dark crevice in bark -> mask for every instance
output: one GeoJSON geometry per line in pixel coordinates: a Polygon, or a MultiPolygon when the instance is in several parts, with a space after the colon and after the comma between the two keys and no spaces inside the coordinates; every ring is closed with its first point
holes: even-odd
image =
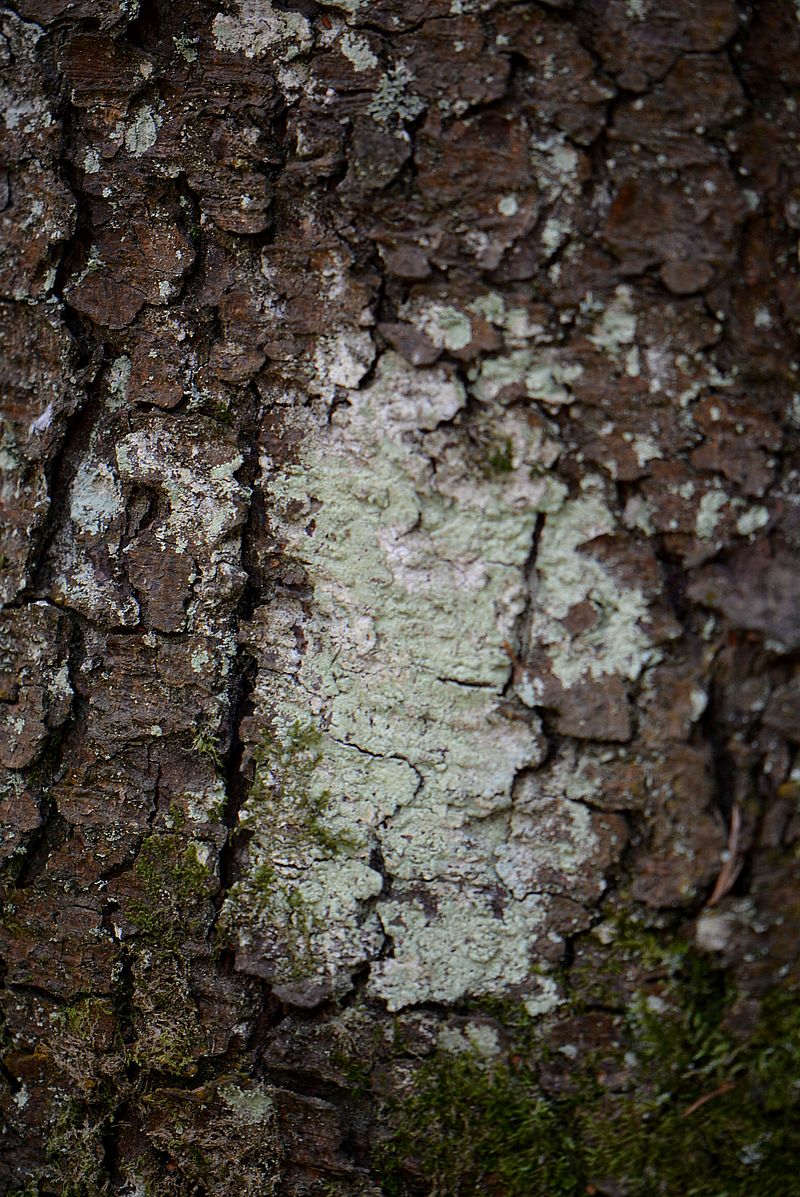
{"type": "Polygon", "coordinates": [[[49,854],[64,843],[71,833],[71,826],[56,811],[53,803],[48,803],[43,812],[43,822],[27,843],[24,860],[15,878],[16,889],[24,889],[34,885],[45,869],[49,854]]]}
{"type": "MultiPolygon", "coordinates": [[[[227,829],[226,840],[219,855],[220,892],[216,903],[219,910],[227,892],[238,875],[237,834],[238,817],[246,800],[252,778],[245,759],[246,746],[242,736],[242,721],[253,714],[253,694],[258,666],[249,651],[240,645],[234,662],[227,741],[229,746],[225,756],[223,771],[227,798],[222,818],[227,829]]],[[[236,611],[236,630],[250,619],[262,599],[262,586],[256,546],[259,528],[263,519],[262,501],[256,485],[259,474],[259,419],[261,403],[256,388],[250,387],[247,391],[239,433],[239,443],[244,462],[238,473],[238,481],[248,489],[248,511],[241,537],[241,556],[247,579],[236,611]]]]}
{"type": "Polygon", "coordinates": [[[238,818],[248,795],[251,779],[250,770],[245,767],[245,744],[241,736],[242,720],[253,713],[252,695],[256,676],[256,665],[250,654],[240,648],[234,666],[234,686],[230,718],[230,747],[225,757],[223,774],[227,799],[222,818],[227,831],[225,843],[220,850],[218,864],[220,884],[220,890],[216,900],[217,909],[220,909],[230,888],[240,875],[238,818]]]}

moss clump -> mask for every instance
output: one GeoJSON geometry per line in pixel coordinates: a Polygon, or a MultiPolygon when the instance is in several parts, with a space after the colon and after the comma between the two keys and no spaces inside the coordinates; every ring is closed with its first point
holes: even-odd
{"type": "Polygon", "coordinates": [[[197,753],[208,758],[219,772],[223,767],[222,754],[218,737],[206,728],[199,728],[193,737],[192,746],[197,753]]]}
{"type": "Polygon", "coordinates": [[[142,1074],[163,1073],[179,1076],[193,1076],[197,1070],[197,1059],[205,1044],[205,1037],[192,993],[187,962],[175,953],[146,949],[138,955],[133,965],[132,1019],[135,1038],[127,1048],[126,1057],[142,1074]]]}
{"type": "Polygon", "coordinates": [[[174,1172],[166,1177],[162,1162],[153,1158],[137,1160],[137,1179],[153,1197],[188,1197],[201,1194],[216,1197],[273,1197],[280,1180],[278,1130],[271,1091],[245,1078],[229,1077],[224,1085],[213,1083],[192,1090],[160,1089],[145,1097],[153,1147],[170,1158],[174,1172]]]}
{"type": "Polygon", "coordinates": [[[199,860],[196,845],[173,833],[155,833],[143,841],[133,870],[141,895],[128,903],[127,916],[142,935],[162,947],[174,949],[184,944],[187,939],[202,933],[204,926],[203,909],[212,888],[213,878],[209,868],[199,860]]]}
{"type": "Polygon", "coordinates": [[[283,833],[292,835],[295,840],[309,843],[326,854],[335,854],[356,847],[353,837],[344,832],[335,830],[325,820],[330,811],[331,795],[329,789],[320,787],[316,782],[315,774],[322,760],[323,735],[315,726],[295,721],[282,739],[266,733],[254,755],[256,772],[248,803],[249,809],[260,816],[271,814],[281,820],[283,833]]]}
{"type": "Polygon", "coordinates": [[[292,977],[302,976],[311,963],[311,940],[315,927],[314,915],[301,890],[296,869],[324,860],[329,860],[358,846],[354,837],[329,822],[331,792],[320,784],[317,770],[322,760],[323,735],[315,727],[295,721],[282,738],[266,733],[254,755],[255,775],[242,820],[244,828],[255,831],[254,854],[262,855],[249,874],[234,886],[232,894],[239,909],[243,904],[259,918],[264,916],[283,931],[284,949],[292,977]],[[293,867],[287,872],[284,861],[293,861],[293,867]]]}
{"type": "Polygon", "coordinates": [[[101,1087],[91,1104],[69,1096],[56,1106],[46,1146],[46,1154],[49,1166],[48,1173],[57,1179],[59,1197],[98,1197],[107,1191],[104,1138],[114,1115],[116,1100],[111,1085],[101,1087]]]}
{"type": "Polygon", "coordinates": [[[105,1025],[115,1017],[110,1003],[103,999],[89,997],[65,1007],[61,1015],[64,1032],[83,1043],[93,1045],[98,1038],[103,1038],[105,1034],[105,1025]]]}
{"type": "Polygon", "coordinates": [[[619,1046],[584,1050],[566,1065],[569,1084],[545,1091],[540,1065],[553,1062],[544,1033],[538,1045],[529,1023],[522,1020],[507,1055],[490,1062],[469,1053],[456,1055],[440,1052],[416,1069],[407,1096],[390,1104],[386,1115],[390,1129],[376,1166],[388,1197],[417,1194],[439,1197],[581,1197],[587,1193],[620,1193],[633,1197],[800,1197],[800,1016],[796,992],[776,990],[763,1001],[758,1025],[747,1038],[736,1037],[727,1022],[733,995],[727,976],[685,947],[664,944],[657,952],[674,969],[659,995],[638,993],[626,1015],[619,1046]]]}
{"type": "Polygon", "coordinates": [[[514,467],[513,458],[513,446],[510,438],[506,438],[502,441],[492,446],[485,462],[485,471],[488,476],[498,477],[511,473],[514,467]]]}
{"type": "Polygon", "coordinates": [[[526,1065],[492,1064],[469,1054],[455,1055],[441,1053],[418,1070],[412,1092],[401,1106],[399,1127],[379,1156],[378,1167],[386,1197],[396,1197],[413,1192],[431,1193],[439,1197],[485,1194],[563,1197],[579,1192],[575,1166],[576,1150],[568,1119],[538,1091],[532,1071],[526,1065]]]}
{"type": "Polygon", "coordinates": [[[684,1197],[797,1197],[800,1191],[796,1162],[800,1155],[800,1007],[796,993],[775,991],[764,1001],[758,1026],[748,1040],[736,1039],[724,1021],[732,996],[724,976],[690,954],[673,987],[666,1008],[639,998],[631,1008],[629,1032],[636,1063],[631,1091],[623,1099],[605,1103],[606,1120],[601,1124],[581,1111],[580,1122],[586,1141],[587,1170],[595,1177],[622,1177],[630,1197],[679,1194],[684,1197]]]}

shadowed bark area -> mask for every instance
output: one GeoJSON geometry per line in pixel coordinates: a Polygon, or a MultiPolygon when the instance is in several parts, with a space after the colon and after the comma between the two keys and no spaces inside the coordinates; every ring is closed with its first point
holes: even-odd
{"type": "Polygon", "coordinates": [[[0,811],[2,1018],[0,1191],[22,1197],[425,1197],[700,1197],[794,1197],[798,1188],[800,726],[799,234],[800,226],[800,18],[793,3],[663,0],[24,0],[0,10],[0,371],[0,811]]]}

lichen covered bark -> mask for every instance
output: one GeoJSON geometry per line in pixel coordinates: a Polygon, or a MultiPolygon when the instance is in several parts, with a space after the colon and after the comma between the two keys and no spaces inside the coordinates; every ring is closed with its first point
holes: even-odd
{"type": "MultiPolygon", "coordinates": [[[[192,0],[24,0],[2,13],[0,337],[3,345],[0,565],[0,801],[2,812],[3,1191],[56,1195],[175,1194],[672,1194],[689,1183],[666,1163],[684,1119],[741,1096],[729,1193],[773,1192],[789,1154],[791,994],[797,978],[798,685],[798,297],[800,21],[791,4],[446,0],[238,0],[212,7],[192,0]],[[597,1139],[596,1121],[650,1127],[627,1156],[597,1139]],[[654,1012],[672,1037],[654,1045],[654,1012]],[[490,1129],[499,1104],[513,1122],[490,1129]]],[[[717,1139],[692,1128],[687,1176],[713,1177],[717,1139]]]]}

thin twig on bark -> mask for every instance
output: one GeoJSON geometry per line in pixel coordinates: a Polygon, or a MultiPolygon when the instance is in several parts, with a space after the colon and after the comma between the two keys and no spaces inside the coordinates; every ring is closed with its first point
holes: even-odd
{"type": "Polygon", "coordinates": [[[722,1084],[712,1091],[703,1095],[688,1106],[682,1113],[682,1117],[688,1117],[708,1102],[713,1099],[730,1091],[735,1087],[733,1081],[727,1081],[722,1084]]]}
{"type": "Polygon", "coordinates": [[[713,907],[730,891],[739,875],[744,862],[739,856],[739,842],[741,830],[741,808],[737,802],[732,806],[730,825],[724,860],[711,895],[706,903],[706,908],[713,907]]]}

